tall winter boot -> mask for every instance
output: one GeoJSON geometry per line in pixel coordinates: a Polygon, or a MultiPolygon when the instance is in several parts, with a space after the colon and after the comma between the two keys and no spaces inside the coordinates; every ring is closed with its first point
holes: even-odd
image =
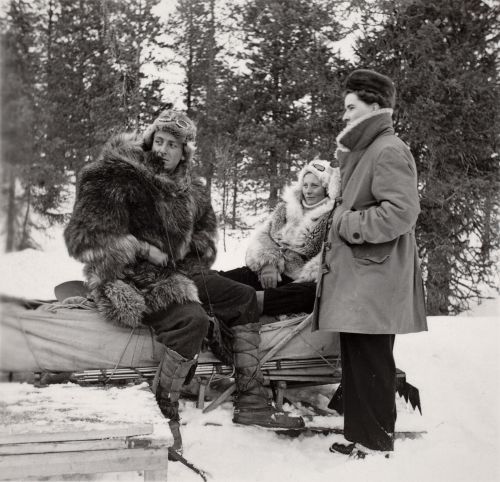
{"type": "Polygon", "coordinates": [[[259,364],[260,359],[259,354],[260,335],[259,330],[259,324],[248,324],[232,327],[234,360],[236,374],[237,396],[235,403],[233,422],[248,425],[258,425],[273,428],[299,428],[305,426],[302,417],[292,417],[282,411],[277,410],[272,404],[267,389],[263,386],[264,380],[259,364]]]}
{"type": "Polygon", "coordinates": [[[179,401],[181,388],[191,368],[196,363],[196,359],[188,360],[175,351],[168,348],[167,347],[153,382],[153,387],[159,407],[163,415],[169,419],[169,425],[175,442],[171,448],[182,455],[182,440],[180,432],[179,401]]]}

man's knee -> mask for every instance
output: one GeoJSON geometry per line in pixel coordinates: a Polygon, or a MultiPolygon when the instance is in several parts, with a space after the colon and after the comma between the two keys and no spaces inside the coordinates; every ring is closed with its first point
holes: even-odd
{"type": "Polygon", "coordinates": [[[163,312],[161,317],[154,325],[158,341],[175,351],[187,359],[190,359],[200,352],[203,340],[207,335],[209,324],[209,317],[199,303],[187,303],[170,306],[167,312],[163,312]]]}
{"type": "Polygon", "coordinates": [[[208,331],[209,323],[209,318],[202,306],[197,303],[187,303],[185,304],[175,304],[168,307],[167,309],[149,314],[144,320],[145,324],[153,327],[158,335],[171,332],[191,333],[193,337],[199,336],[202,340],[208,331]]]}
{"type": "Polygon", "coordinates": [[[209,318],[207,314],[201,305],[196,304],[190,313],[189,321],[189,325],[192,330],[198,333],[203,334],[203,338],[206,336],[208,331],[210,322],[209,323],[209,318]]]}
{"type": "Polygon", "coordinates": [[[252,305],[257,303],[256,296],[256,291],[253,287],[240,283],[237,286],[236,284],[233,291],[234,295],[234,299],[235,303],[242,305],[252,305]]]}
{"type": "Polygon", "coordinates": [[[185,329],[183,330],[198,334],[202,339],[206,336],[209,326],[209,317],[201,305],[197,303],[187,303],[189,304],[177,305],[170,315],[176,317],[181,322],[185,329]]]}

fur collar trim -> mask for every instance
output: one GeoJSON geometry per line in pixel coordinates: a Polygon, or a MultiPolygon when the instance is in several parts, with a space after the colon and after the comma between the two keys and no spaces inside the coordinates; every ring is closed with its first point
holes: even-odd
{"type": "Polygon", "coordinates": [[[285,187],[282,198],[286,206],[286,212],[287,224],[291,223],[302,226],[308,225],[316,221],[319,217],[333,208],[334,200],[329,197],[326,198],[327,202],[323,203],[312,209],[304,209],[302,205],[302,191],[299,183],[297,182],[289,186],[285,187]]]}
{"type": "Polygon", "coordinates": [[[156,172],[153,166],[148,163],[147,158],[150,153],[144,152],[141,138],[134,134],[128,133],[122,133],[111,138],[105,145],[99,158],[98,162],[127,165],[140,172],[144,178],[149,179],[160,188],[174,196],[178,193],[187,189],[182,183],[162,172],[156,172]]]}

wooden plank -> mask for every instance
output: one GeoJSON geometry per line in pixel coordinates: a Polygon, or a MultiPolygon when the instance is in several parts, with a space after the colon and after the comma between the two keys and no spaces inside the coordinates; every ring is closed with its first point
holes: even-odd
{"type": "Polygon", "coordinates": [[[206,390],[208,383],[208,379],[202,377],[199,383],[199,390],[197,402],[196,407],[200,409],[204,409],[205,396],[206,390]]]}
{"type": "Polygon", "coordinates": [[[145,470],[144,473],[144,481],[147,482],[166,482],[167,480],[167,470],[145,470]]]}
{"type": "Polygon", "coordinates": [[[117,438],[115,439],[76,441],[54,442],[26,443],[6,444],[0,445],[0,455],[32,454],[54,452],[69,452],[74,451],[97,450],[127,448],[126,439],[122,438],[117,438]]]}
{"type": "Polygon", "coordinates": [[[232,395],[236,390],[237,389],[235,384],[232,384],[206,407],[202,410],[203,413],[207,413],[215,409],[216,408],[232,395]]]}
{"type": "Polygon", "coordinates": [[[31,454],[39,453],[62,452],[115,449],[160,447],[171,444],[172,440],[169,438],[165,438],[147,435],[149,436],[113,438],[109,439],[54,442],[21,443],[0,445],[0,455],[31,454]]]}
{"type": "Polygon", "coordinates": [[[153,424],[142,424],[140,425],[131,425],[126,427],[86,430],[78,431],[74,430],[70,431],[51,432],[11,433],[0,433],[0,444],[47,442],[76,441],[98,439],[115,438],[140,435],[147,435],[153,432],[153,424]]]}
{"type": "Polygon", "coordinates": [[[143,470],[153,471],[157,470],[166,471],[168,462],[168,447],[163,448],[108,450],[73,452],[67,452],[63,455],[56,453],[20,455],[8,455],[0,457],[0,480],[13,479],[15,480],[31,476],[41,477],[46,476],[68,474],[79,474],[132,471],[143,470]]]}
{"type": "Polygon", "coordinates": [[[316,376],[286,376],[280,375],[270,376],[264,375],[265,380],[273,380],[294,381],[298,381],[296,382],[302,381],[307,382],[314,381],[320,384],[327,384],[336,383],[340,382],[340,377],[330,376],[320,376],[322,377],[316,376]]]}
{"type": "Polygon", "coordinates": [[[340,375],[340,371],[335,372],[335,371],[328,367],[316,367],[314,368],[306,368],[286,369],[276,370],[274,369],[268,370],[265,369],[261,371],[266,375],[275,376],[283,375],[284,376],[296,376],[294,375],[303,376],[331,376],[340,375]]]}
{"type": "Polygon", "coordinates": [[[286,381],[281,380],[277,382],[276,402],[276,406],[278,410],[282,410],[283,408],[283,401],[284,393],[287,387],[287,385],[286,381]]]}

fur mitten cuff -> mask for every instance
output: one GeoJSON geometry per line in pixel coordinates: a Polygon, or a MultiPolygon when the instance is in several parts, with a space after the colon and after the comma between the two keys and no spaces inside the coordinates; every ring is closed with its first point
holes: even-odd
{"type": "Polygon", "coordinates": [[[117,281],[109,282],[93,292],[98,311],[103,314],[106,320],[124,326],[134,328],[140,325],[143,317],[147,309],[144,298],[141,293],[132,286],[120,280],[115,280],[117,281]]]}

